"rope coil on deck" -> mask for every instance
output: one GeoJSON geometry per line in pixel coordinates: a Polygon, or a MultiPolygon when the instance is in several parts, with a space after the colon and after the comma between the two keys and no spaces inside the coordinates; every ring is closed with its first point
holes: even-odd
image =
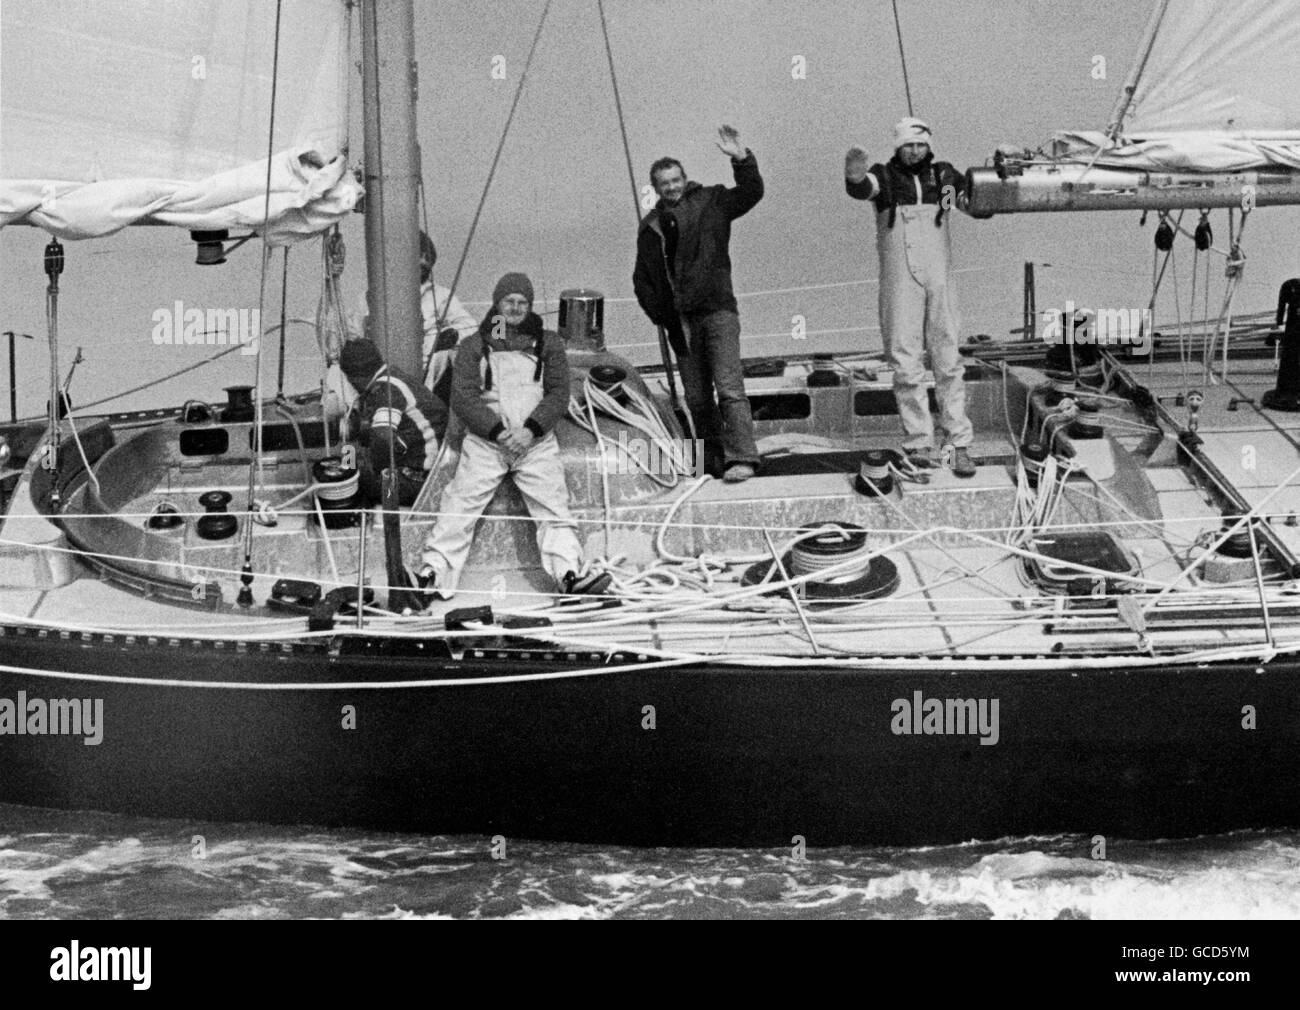
{"type": "Polygon", "coordinates": [[[870,568],[871,562],[866,529],[852,523],[827,522],[803,531],[791,549],[791,567],[794,575],[814,575],[833,567],[841,569],[837,577],[843,579],[855,578],[870,568]],[[861,560],[861,565],[852,565],[853,560],[861,560]]]}

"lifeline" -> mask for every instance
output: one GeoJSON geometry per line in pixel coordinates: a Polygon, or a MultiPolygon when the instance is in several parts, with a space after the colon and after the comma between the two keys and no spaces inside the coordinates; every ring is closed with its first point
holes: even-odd
{"type": "Polygon", "coordinates": [[[0,735],[82,735],[84,744],[90,746],[99,745],[103,739],[103,699],[28,699],[25,691],[18,691],[17,702],[8,698],[0,698],[0,735]]]}

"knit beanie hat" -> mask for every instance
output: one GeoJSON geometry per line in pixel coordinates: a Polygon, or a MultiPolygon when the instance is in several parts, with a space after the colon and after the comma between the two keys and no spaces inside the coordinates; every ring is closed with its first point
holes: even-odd
{"type": "Polygon", "coordinates": [[[362,338],[345,341],[341,349],[339,362],[341,369],[355,388],[359,391],[369,382],[384,364],[384,359],[372,340],[362,338]]]}
{"type": "Polygon", "coordinates": [[[504,275],[497,283],[493,292],[493,300],[492,304],[494,309],[505,296],[512,294],[521,294],[529,301],[530,309],[534,299],[534,291],[532,283],[524,273],[512,272],[504,275]]]}
{"type": "Polygon", "coordinates": [[[922,120],[911,117],[905,117],[897,123],[894,129],[894,147],[895,151],[907,144],[914,143],[923,143],[931,146],[931,131],[928,125],[922,120]]]}

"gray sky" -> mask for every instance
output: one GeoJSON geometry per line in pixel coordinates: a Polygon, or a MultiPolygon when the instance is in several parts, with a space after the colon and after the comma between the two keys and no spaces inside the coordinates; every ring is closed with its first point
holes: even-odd
{"type": "MultiPolygon", "coordinates": [[[[730,181],[728,160],[712,145],[717,124],[732,123],[755,152],[767,184],[766,199],[735,226],[732,251],[748,356],[877,347],[874,227],[868,205],[850,200],[843,192],[842,163],[846,146],[861,142],[875,159],[887,157],[892,124],[907,111],[889,0],[812,0],[807,4],[753,0],[606,0],[607,13],[638,186],[653,158],[669,153],[683,160],[689,176],[705,183],[730,181]],[[792,315],[805,315],[810,337],[797,343],[788,334],[792,315]],[[806,79],[792,77],[796,56],[806,65],[806,79]]],[[[595,0],[555,0],[458,292],[466,301],[483,302],[499,274],[516,268],[531,274],[539,293],[554,297],[563,286],[594,286],[609,296],[608,339],[638,361],[652,357],[653,332],[630,299],[635,222],[595,0]]],[[[963,168],[984,162],[1002,141],[1036,145],[1055,128],[1104,126],[1147,17],[1147,5],[1129,0],[985,0],[979,3],[899,0],[915,109],[934,129],[937,155],[963,168]],[[1096,55],[1106,59],[1106,79],[1092,76],[1096,55]]],[[[450,283],[542,6],[537,0],[416,1],[417,49],[421,78],[419,125],[440,283],[450,283]],[[505,57],[506,80],[491,77],[496,56],[505,57]]],[[[187,305],[245,304],[257,295],[258,257],[250,246],[221,268],[199,269],[185,233],[145,227],[93,242],[70,244],[61,321],[67,355],[81,343],[88,359],[73,388],[83,401],[195,362],[213,349],[153,346],[151,314],[181,298],[187,305]]],[[[1039,305],[1143,306],[1150,284],[1152,224],[1140,231],[1134,214],[1096,213],[955,221],[954,244],[964,331],[999,333],[1019,324],[1023,260],[1052,263],[1040,270],[1039,305]]],[[[42,233],[14,227],[0,233],[0,328],[43,334],[42,233]]],[[[1271,308],[1279,282],[1297,272],[1289,232],[1297,220],[1294,208],[1266,208],[1252,220],[1241,311],[1271,308]]],[[[220,396],[221,385],[252,379],[251,358],[237,355],[124,405],[220,396]]],[[[291,252],[290,315],[313,316],[319,288],[320,255],[314,243],[291,252]]],[[[45,351],[25,340],[19,350],[20,407],[39,410],[45,351]]],[[[307,327],[291,329],[290,390],[315,385],[314,342],[307,327]]],[[[350,257],[345,283],[349,303],[365,290],[361,219],[354,215],[345,227],[350,257]]],[[[358,115],[353,160],[359,163],[361,139],[358,115]]],[[[278,314],[278,282],[267,320],[278,314]]]]}

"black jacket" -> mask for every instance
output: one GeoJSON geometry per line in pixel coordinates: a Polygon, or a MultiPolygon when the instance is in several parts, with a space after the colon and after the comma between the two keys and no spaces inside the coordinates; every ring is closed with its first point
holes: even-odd
{"type": "MultiPolygon", "coordinates": [[[[856,183],[846,180],[845,185],[848,195],[859,200],[872,200],[878,212],[890,212],[889,227],[893,228],[896,208],[898,204],[941,204],[944,187],[952,186],[954,201],[964,193],[965,177],[947,162],[935,162],[931,153],[914,166],[905,166],[896,154],[888,163],[873,165],[864,179],[856,183]]],[[[936,226],[942,222],[945,208],[939,207],[936,213],[936,226]]]]}
{"type": "Polygon", "coordinates": [[[640,225],[633,283],[638,302],[651,321],[668,329],[675,349],[681,350],[679,315],[724,310],[738,310],[732,285],[729,243],[732,221],[746,213],[761,200],[765,187],[752,151],[743,160],[732,160],[736,186],[688,184],[682,198],[671,209],[661,200],[640,225]],[[667,212],[676,217],[679,236],[672,279],[667,271],[662,216],[667,212]]]}

